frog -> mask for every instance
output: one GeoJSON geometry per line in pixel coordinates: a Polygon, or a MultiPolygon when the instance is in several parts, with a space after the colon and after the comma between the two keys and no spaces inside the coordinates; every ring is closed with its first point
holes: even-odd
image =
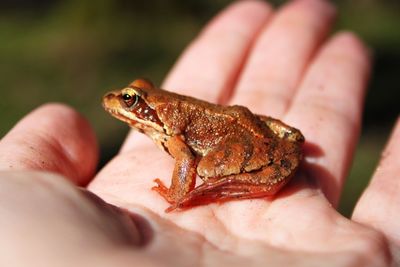
{"type": "Polygon", "coordinates": [[[146,79],[136,79],[126,87],[108,92],[103,96],[102,103],[104,109],[114,117],[126,123],[132,128],[150,137],[158,147],[166,152],[176,160],[172,174],[171,183],[168,188],[159,178],[154,179],[155,185],[151,188],[164,198],[170,205],[164,212],[189,209],[197,206],[234,200],[273,197],[287,184],[297,171],[303,159],[302,145],[305,140],[301,131],[284,123],[278,119],[263,115],[254,114],[246,107],[238,105],[231,106],[211,103],[189,96],[182,95],[156,87],[152,82],[146,79]],[[196,186],[196,180],[203,182],[196,186]]]}

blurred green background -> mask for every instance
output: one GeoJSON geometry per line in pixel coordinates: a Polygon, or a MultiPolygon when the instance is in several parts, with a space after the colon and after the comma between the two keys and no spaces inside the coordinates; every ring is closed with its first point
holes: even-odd
{"type": "MultiPolygon", "coordinates": [[[[102,163],[106,162],[116,152],[128,129],[125,125],[110,118],[100,107],[100,97],[109,89],[123,86],[136,77],[151,77],[155,83],[159,84],[181,52],[211,17],[232,1],[224,0],[189,0],[171,1],[155,0],[139,1],[117,0],[66,0],[62,1],[38,0],[0,0],[0,7],[0,126],[0,137],[4,135],[22,116],[42,103],[53,101],[68,103],[85,115],[91,122],[99,138],[102,163]]],[[[351,1],[336,1],[339,11],[339,15],[336,29],[348,29],[354,31],[365,40],[372,49],[375,57],[375,68],[367,97],[362,136],[356,154],[355,160],[343,194],[340,210],[344,215],[349,216],[356,200],[368,182],[393,123],[399,114],[400,100],[399,80],[400,70],[400,0],[353,0],[351,1]]],[[[277,6],[285,1],[271,1],[277,6]]]]}

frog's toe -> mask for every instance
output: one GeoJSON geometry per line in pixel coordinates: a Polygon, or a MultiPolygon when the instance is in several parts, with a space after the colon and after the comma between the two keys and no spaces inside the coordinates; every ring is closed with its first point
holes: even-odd
{"type": "Polygon", "coordinates": [[[177,203],[174,204],[170,206],[166,209],[165,210],[166,213],[169,213],[179,208],[179,204],[177,203]]]}
{"type": "Polygon", "coordinates": [[[151,189],[155,191],[159,194],[166,200],[171,204],[173,204],[176,202],[171,198],[169,188],[167,188],[161,180],[157,178],[153,181],[157,184],[151,188],[151,189]]]}
{"type": "Polygon", "coordinates": [[[156,186],[153,186],[152,189],[157,191],[159,190],[168,191],[168,189],[164,184],[159,178],[155,178],[157,179],[154,179],[154,181],[156,184],[156,186]]]}

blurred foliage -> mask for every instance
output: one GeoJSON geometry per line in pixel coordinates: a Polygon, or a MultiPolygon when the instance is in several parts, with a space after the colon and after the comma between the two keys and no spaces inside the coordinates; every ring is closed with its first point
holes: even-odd
{"type": "MultiPolygon", "coordinates": [[[[151,0],[146,1],[106,0],[91,1],[85,0],[67,0],[61,1],[39,0],[2,0],[0,4],[0,88],[1,92],[0,107],[0,136],[4,135],[23,115],[43,103],[53,101],[63,102],[73,106],[85,115],[92,123],[98,135],[102,151],[103,162],[116,152],[126,133],[127,127],[108,116],[99,105],[101,95],[110,89],[120,87],[136,77],[150,77],[156,84],[160,83],[186,45],[192,40],[211,17],[232,1],[224,0],[183,0],[173,1],[151,0]]],[[[370,45],[375,57],[375,67],[369,93],[367,97],[363,136],[356,155],[356,160],[344,191],[341,211],[348,216],[356,200],[367,182],[379,157],[379,152],[383,145],[390,125],[399,114],[399,106],[396,100],[400,99],[397,78],[400,67],[400,32],[397,28],[400,24],[400,1],[360,0],[352,1],[336,1],[339,8],[339,17],[336,29],[348,29],[356,32],[370,45]]],[[[278,5],[285,1],[273,1],[278,5]]]]}

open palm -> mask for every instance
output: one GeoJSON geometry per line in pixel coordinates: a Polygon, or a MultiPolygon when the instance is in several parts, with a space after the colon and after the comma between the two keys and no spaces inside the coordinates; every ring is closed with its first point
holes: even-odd
{"type": "MultiPolygon", "coordinates": [[[[276,12],[263,2],[245,1],[234,4],[217,16],[183,54],[167,78],[162,88],[222,104],[239,104],[249,107],[253,112],[272,116],[300,129],[306,138],[304,164],[292,181],[273,199],[253,199],[201,206],[181,212],[164,213],[168,203],[155,192],[150,190],[157,176],[168,185],[175,162],[164,152],[159,150],[147,137],[136,132],[130,134],[118,155],[113,159],[92,179],[97,153],[92,136],[89,129],[77,118],[71,120],[80,131],[69,130],[67,158],[53,152],[60,148],[53,146],[41,156],[51,155],[53,164],[34,168],[54,171],[64,174],[78,184],[89,182],[88,189],[107,202],[127,210],[135,223],[130,224],[122,214],[116,215],[98,200],[95,208],[108,211],[98,216],[109,226],[104,228],[111,243],[124,244],[119,254],[103,262],[116,261],[123,266],[131,261],[144,265],[159,266],[235,266],[252,265],[284,266],[289,265],[322,266],[384,266],[390,263],[389,244],[385,231],[381,232],[372,228],[381,229],[371,213],[371,187],[357,205],[354,218],[365,225],[343,217],[335,210],[352,158],[359,132],[364,91],[370,68],[368,54],[362,43],[352,33],[339,33],[327,38],[335,13],[333,7],[324,0],[291,1],[276,12]],[[69,159],[69,164],[59,163],[69,159]]],[[[64,110],[64,116],[73,118],[72,111],[60,106],[45,106],[29,116],[38,116],[48,110],[64,110]]],[[[76,202],[94,201],[74,195],[76,202]]],[[[27,116],[24,127],[34,120],[27,116]]],[[[10,149],[5,139],[2,146],[10,149]]],[[[51,140],[61,138],[54,135],[51,140]]],[[[50,119],[44,123],[54,123],[50,119]]],[[[111,245],[113,251],[119,250],[111,245]]]]}

